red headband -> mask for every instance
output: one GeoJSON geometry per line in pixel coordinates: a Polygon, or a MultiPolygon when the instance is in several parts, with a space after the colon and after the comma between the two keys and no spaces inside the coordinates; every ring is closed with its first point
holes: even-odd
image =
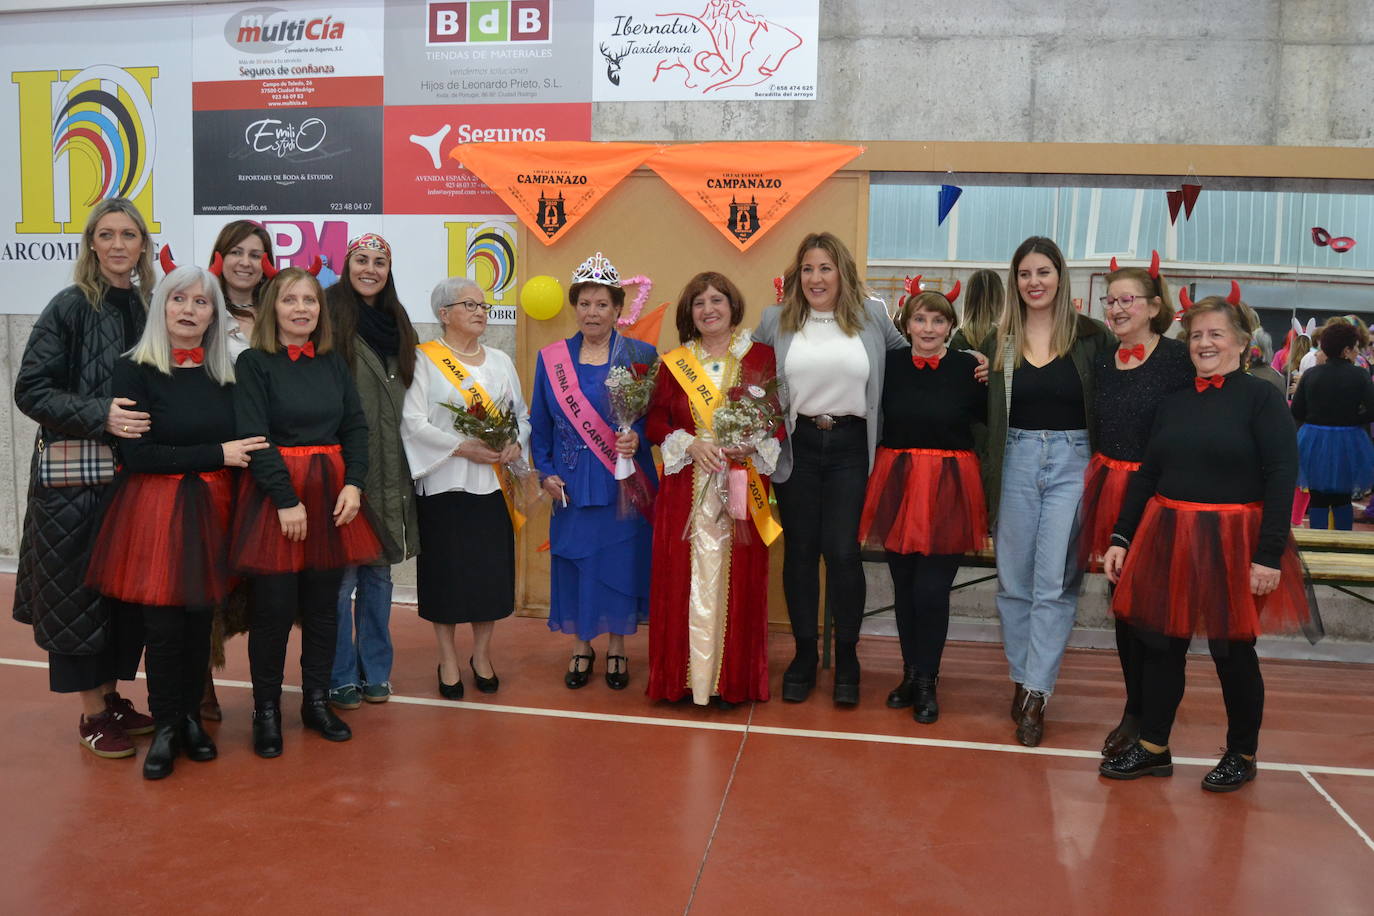
{"type": "MultiPolygon", "coordinates": [[[[262,267],[264,275],[270,280],[276,276],[280,271],[271,262],[265,252],[262,257],[262,267]]],[[[310,267],[305,269],[313,276],[318,276],[323,267],[323,263],[320,256],[316,255],[312,261],[310,267]]]]}
{"type": "MultiPolygon", "coordinates": [[[[159,261],[163,270],[164,274],[169,274],[177,269],[178,265],[174,261],[169,245],[163,245],[159,255],[159,261]]],[[[223,268],[223,258],[217,250],[208,271],[217,277],[221,277],[223,268]]]]}

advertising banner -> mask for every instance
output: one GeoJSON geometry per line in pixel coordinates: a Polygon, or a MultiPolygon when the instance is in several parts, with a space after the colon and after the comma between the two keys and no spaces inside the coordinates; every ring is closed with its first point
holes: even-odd
{"type": "Polygon", "coordinates": [[[0,256],[7,278],[3,312],[38,313],[59,290],[69,285],[87,214],[103,197],[124,196],[133,201],[148,223],[155,247],[164,240],[188,249],[192,242],[186,207],[192,188],[191,163],[182,152],[191,146],[189,61],[185,52],[191,38],[186,16],[168,22],[165,11],[120,9],[61,19],[61,42],[53,41],[56,24],[52,14],[7,14],[4,19],[6,53],[0,87],[0,120],[9,139],[0,147],[0,256]],[[110,34],[121,34],[117,55],[111,55],[110,34]]]}
{"type": "Polygon", "coordinates": [[[550,245],[588,212],[630,172],[659,150],[659,146],[648,144],[572,142],[553,141],[541,143],[471,143],[458,145],[449,156],[460,161],[500,197],[545,245],[550,245]]]}
{"type": "Polygon", "coordinates": [[[666,147],[647,164],[743,252],[786,216],[790,210],[831,174],[863,152],[864,147],[821,143],[770,142],[720,142],[666,147]]]}
{"type": "Polygon", "coordinates": [[[596,0],[593,34],[587,47],[593,72],[592,101],[785,100],[811,100],[816,99],[819,37],[819,0],[596,0]]]}
{"type": "Polygon", "coordinates": [[[591,46],[592,0],[488,0],[484,2],[455,2],[451,0],[388,0],[386,7],[386,63],[385,100],[387,105],[484,104],[493,105],[591,103],[591,74],[586,65],[586,50],[591,46]]]}
{"type": "Polygon", "coordinates": [[[469,105],[389,106],[385,109],[384,142],[385,177],[383,190],[388,214],[482,214],[506,209],[500,198],[450,154],[459,144],[487,142],[538,142],[548,140],[585,140],[590,134],[591,104],[530,104],[526,105],[469,105]]]}

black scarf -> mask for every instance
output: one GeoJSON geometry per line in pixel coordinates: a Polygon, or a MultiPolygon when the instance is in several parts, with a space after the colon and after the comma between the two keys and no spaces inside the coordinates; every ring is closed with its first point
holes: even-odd
{"type": "Polygon", "coordinates": [[[399,331],[394,317],[362,302],[357,302],[357,324],[358,334],[380,358],[399,356],[399,331]]]}

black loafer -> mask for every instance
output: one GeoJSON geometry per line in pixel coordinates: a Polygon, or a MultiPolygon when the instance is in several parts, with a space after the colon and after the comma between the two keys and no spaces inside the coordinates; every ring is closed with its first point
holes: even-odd
{"type": "Polygon", "coordinates": [[[576,654],[572,655],[573,668],[568,670],[565,674],[564,681],[566,687],[570,689],[579,689],[585,686],[588,682],[593,669],[596,654],[593,648],[589,654],[576,654]],[[587,659],[587,666],[584,670],[580,664],[581,659],[587,659]]]}
{"type": "Polygon", "coordinates": [[[1239,753],[1228,750],[1217,765],[1202,779],[1202,789],[1213,792],[1233,792],[1239,790],[1242,786],[1255,778],[1257,774],[1256,760],[1248,760],[1239,753]]]}
{"type": "Polygon", "coordinates": [[[205,730],[199,717],[194,714],[187,714],[183,724],[183,745],[186,756],[192,761],[203,762],[215,759],[217,755],[217,748],[213,740],[205,730]]]}
{"type": "Polygon", "coordinates": [[[608,654],[605,676],[606,683],[612,690],[623,690],[629,683],[628,660],[626,656],[608,654]],[[620,668],[614,672],[612,668],[620,668]]]}
{"type": "Polygon", "coordinates": [[[493,670],[493,675],[489,678],[483,677],[476,672],[472,657],[470,657],[469,664],[474,678],[476,689],[483,694],[491,694],[496,692],[499,688],[499,678],[493,670]]]}
{"type": "Polygon", "coordinates": [[[1125,751],[1102,762],[1099,767],[1099,774],[1110,779],[1131,780],[1146,776],[1169,777],[1173,771],[1171,752],[1167,749],[1161,753],[1153,753],[1137,742],[1133,742],[1125,751]]]}
{"type": "Polygon", "coordinates": [[[463,699],[464,693],[464,685],[460,678],[455,684],[448,684],[443,681],[442,674],[442,665],[436,667],[439,694],[444,698],[451,700],[459,700],[463,699]]]}
{"type": "Polygon", "coordinates": [[[1128,750],[1139,738],[1140,724],[1139,717],[1127,714],[1123,716],[1121,723],[1106,736],[1101,753],[1103,757],[1110,758],[1118,756],[1128,750]]]}
{"type": "Polygon", "coordinates": [[[175,759],[181,751],[181,731],[177,724],[155,724],[152,742],[145,756],[142,771],[143,777],[148,780],[157,780],[165,778],[172,773],[175,759]]]}

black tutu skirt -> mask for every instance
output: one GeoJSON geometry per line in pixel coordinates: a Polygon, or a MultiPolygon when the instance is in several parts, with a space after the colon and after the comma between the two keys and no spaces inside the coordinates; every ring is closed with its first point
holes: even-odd
{"type": "Polygon", "coordinates": [[[169,475],[133,473],[121,475],[114,484],[87,568],[85,585],[109,597],[134,604],[158,606],[208,606],[223,602],[232,584],[227,561],[227,547],[233,500],[233,475],[227,467],[212,472],[169,475]]]}
{"type": "Polygon", "coordinates": [[[1208,504],[1172,500],[1156,494],[1147,505],[1113,597],[1112,609],[1117,617],[1146,632],[1185,639],[1199,634],[1211,640],[1252,640],[1263,634],[1302,632],[1314,643],[1323,633],[1314,593],[1306,584],[1302,564],[1291,535],[1280,561],[1280,581],[1274,592],[1256,597],[1250,589],[1250,564],[1259,534],[1263,504],[1208,504]]]}
{"type": "Polygon", "coordinates": [[[1112,459],[1095,452],[1086,471],[1080,525],[1079,554],[1080,568],[1099,567],[1103,556],[1111,543],[1111,536],[1121,509],[1131,476],[1140,466],[1139,462],[1130,462],[1112,459]]]}
{"type": "Polygon", "coordinates": [[[250,474],[242,474],[235,511],[229,561],[233,570],[248,575],[267,575],[369,564],[380,556],[384,548],[376,532],[382,530],[373,518],[364,495],[360,511],[346,526],[336,526],[332,509],[344,484],[344,467],[340,445],[282,447],[278,449],[308,518],[306,540],[292,543],[283,535],[277,509],[250,474]]]}
{"type": "Polygon", "coordinates": [[[920,449],[890,449],[883,446],[877,450],[860,521],[859,540],[864,549],[906,554],[941,555],[973,552],[987,547],[987,515],[978,459],[972,451],[920,449]]]}

